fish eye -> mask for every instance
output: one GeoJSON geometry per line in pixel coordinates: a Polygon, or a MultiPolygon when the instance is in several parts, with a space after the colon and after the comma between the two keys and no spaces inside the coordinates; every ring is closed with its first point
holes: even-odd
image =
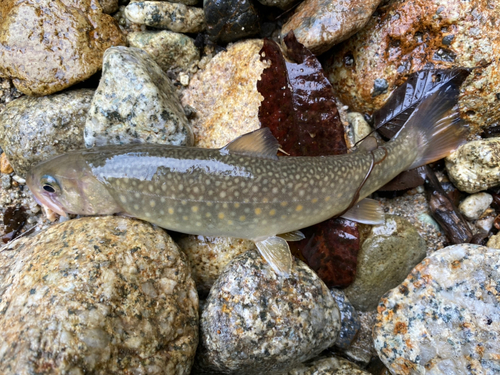
{"type": "Polygon", "coordinates": [[[43,190],[50,193],[54,193],[60,189],[59,185],[56,179],[53,177],[49,175],[44,175],[41,179],[41,183],[43,190]]]}

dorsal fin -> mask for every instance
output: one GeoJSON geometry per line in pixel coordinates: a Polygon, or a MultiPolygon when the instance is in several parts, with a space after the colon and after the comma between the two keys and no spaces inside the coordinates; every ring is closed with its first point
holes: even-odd
{"type": "Polygon", "coordinates": [[[278,142],[271,132],[269,128],[262,128],[243,135],[231,142],[224,147],[220,149],[221,154],[225,155],[228,154],[238,154],[278,160],[277,153],[279,146],[278,142]]]}

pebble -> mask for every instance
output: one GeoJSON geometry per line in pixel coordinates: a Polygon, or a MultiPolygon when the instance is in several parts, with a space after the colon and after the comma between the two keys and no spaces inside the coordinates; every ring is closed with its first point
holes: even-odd
{"type": "Polygon", "coordinates": [[[337,44],[345,40],[363,28],[368,22],[371,16],[379,4],[381,0],[304,0],[299,6],[291,17],[283,26],[281,34],[282,40],[292,29],[297,39],[297,40],[318,56],[327,51],[337,44]]]}
{"type": "Polygon", "coordinates": [[[341,325],[338,337],[335,343],[335,347],[341,350],[349,348],[349,347],[359,331],[361,324],[358,314],[348,299],[343,291],[331,288],[330,292],[335,301],[336,302],[340,312],[341,321],[341,325]]]}
{"type": "Polygon", "coordinates": [[[31,167],[54,156],[73,150],[83,148],[83,132],[86,116],[95,91],[88,89],[79,89],[43,97],[34,97],[24,96],[9,103],[0,115],[0,144],[17,175],[24,178],[31,167]]]}
{"type": "Polygon", "coordinates": [[[70,220],[54,226],[30,238],[23,238],[9,244],[8,251],[0,252],[0,329],[3,339],[0,343],[0,374],[38,373],[43,369],[50,369],[51,373],[81,374],[85,373],[104,374],[132,373],[155,374],[189,374],[198,341],[198,299],[186,257],[164,231],[147,223],[129,218],[108,216],[70,220]]]}
{"type": "Polygon", "coordinates": [[[500,138],[491,138],[472,141],[463,145],[445,159],[447,172],[450,179],[459,190],[469,193],[475,193],[500,185],[500,138]]]}
{"type": "Polygon", "coordinates": [[[360,329],[348,348],[342,350],[342,355],[364,367],[368,365],[374,356],[376,357],[376,353],[373,346],[373,340],[372,331],[376,317],[376,311],[371,311],[369,312],[363,312],[359,313],[360,329]]]}
{"type": "Polygon", "coordinates": [[[498,233],[490,237],[486,245],[488,247],[496,249],[500,249],[500,233],[498,233]]]}
{"type": "Polygon", "coordinates": [[[188,70],[193,68],[200,59],[200,54],[194,43],[194,40],[183,34],[163,30],[161,31],[131,32],[127,35],[127,39],[129,46],[143,49],[151,55],[153,59],[160,67],[165,72],[171,69],[183,69],[188,70]]]}
{"type": "Polygon", "coordinates": [[[99,0],[99,2],[102,8],[102,12],[107,14],[111,14],[117,11],[119,7],[119,0],[99,0]]]}
{"type": "Polygon", "coordinates": [[[287,9],[291,8],[292,6],[298,2],[298,0],[258,0],[262,5],[273,7],[277,7],[284,10],[287,9]]]}
{"type": "Polygon", "coordinates": [[[13,169],[8,160],[5,153],[3,152],[0,157],[0,172],[3,174],[9,174],[13,172],[13,169]]]}
{"type": "Polygon", "coordinates": [[[356,279],[353,283],[343,291],[356,309],[360,311],[369,311],[375,309],[382,295],[402,282],[415,265],[419,263],[426,255],[426,243],[413,226],[406,219],[396,216],[386,215],[386,223],[372,227],[371,232],[363,243],[359,252],[356,279]]]}
{"type": "Polygon", "coordinates": [[[22,185],[26,184],[26,180],[23,178],[17,175],[14,175],[12,178],[13,180],[22,185]]]}
{"type": "Polygon", "coordinates": [[[11,185],[11,179],[10,175],[3,174],[5,175],[1,175],[0,179],[1,181],[1,185],[4,190],[10,189],[11,185]]]}
{"type": "Polygon", "coordinates": [[[104,68],[102,77],[93,99],[85,125],[85,144],[88,148],[110,144],[148,143],[167,144],[182,146],[191,146],[193,141],[192,133],[176,92],[170,80],[147,52],[137,48],[115,47],[107,50],[104,57],[104,68]]]}
{"type": "Polygon", "coordinates": [[[369,136],[373,129],[370,126],[366,121],[361,113],[355,112],[351,112],[347,114],[346,118],[349,124],[353,130],[353,145],[362,140],[366,137],[369,136]]]}
{"type": "Polygon", "coordinates": [[[493,197],[487,193],[477,193],[467,197],[460,203],[459,208],[460,212],[465,216],[465,218],[471,221],[479,219],[485,212],[489,207],[493,201],[493,197]]]}
{"type": "Polygon", "coordinates": [[[257,374],[283,372],[317,355],[335,342],[340,328],[340,314],[335,302],[324,283],[301,261],[295,259],[290,279],[277,276],[256,250],[250,250],[234,259],[225,269],[211,290],[201,317],[200,344],[197,356],[197,364],[200,368],[226,374],[257,374]]]}
{"type": "Polygon", "coordinates": [[[152,27],[164,29],[168,29],[175,32],[186,33],[196,33],[201,32],[205,29],[204,18],[204,14],[201,8],[190,7],[183,4],[158,1],[145,1],[141,2],[133,2],[126,6],[125,11],[125,16],[132,22],[152,27]]]}
{"type": "Polygon", "coordinates": [[[298,367],[288,372],[288,375],[370,375],[370,373],[361,369],[355,364],[343,358],[335,356],[330,356],[328,357],[321,357],[318,359],[314,359],[304,364],[299,365],[298,367]]]}
{"type": "Polygon", "coordinates": [[[19,91],[29,95],[47,95],[60,91],[88,78],[101,69],[103,52],[112,46],[125,44],[125,39],[113,18],[102,12],[102,8],[94,4],[94,0],[81,0],[72,2],[71,7],[60,1],[44,0],[28,0],[20,2],[16,0],[3,0],[0,8],[0,76],[11,78],[19,91]]]}
{"type": "Polygon", "coordinates": [[[377,320],[374,330],[374,344],[380,358],[393,374],[494,374],[500,371],[498,353],[500,353],[500,295],[498,284],[500,277],[500,250],[469,244],[461,244],[448,247],[432,254],[416,267],[402,284],[388,293],[379,303],[377,320]]]}

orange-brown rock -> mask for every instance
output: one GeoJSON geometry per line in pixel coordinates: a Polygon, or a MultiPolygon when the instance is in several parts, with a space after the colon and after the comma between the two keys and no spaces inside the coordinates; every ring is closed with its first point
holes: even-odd
{"type": "Polygon", "coordinates": [[[8,160],[5,153],[2,153],[0,157],[0,173],[5,174],[9,174],[13,172],[13,169],[8,160]]]}
{"type": "Polygon", "coordinates": [[[113,18],[103,12],[98,0],[2,0],[0,4],[0,77],[10,77],[17,89],[28,95],[46,95],[59,91],[87,78],[101,69],[103,52],[111,46],[125,44],[125,39],[113,18]]]}
{"type": "Polygon", "coordinates": [[[500,16],[500,3],[486,0],[468,1],[452,0],[444,2],[439,0],[404,0],[391,2],[377,11],[365,28],[343,43],[334,48],[324,64],[330,80],[341,101],[357,111],[372,111],[381,107],[393,90],[406,80],[409,74],[426,68],[479,67],[467,79],[463,85],[459,101],[462,117],[469,121],[476,130],[491,125],[500,119],[500,83],[500,67],[498,60],[500,49],[500,36],[496,21],[500,16]]]}

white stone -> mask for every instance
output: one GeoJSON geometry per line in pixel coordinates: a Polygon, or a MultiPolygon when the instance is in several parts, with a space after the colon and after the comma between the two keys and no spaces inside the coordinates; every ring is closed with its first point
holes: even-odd
{"type": "Polygon", "coordinates": [[[460,212],[469,220],[473,221],[479,219],[489,207],[493,200],[493,198],[490,194],[486,193],[477,193],[479,194],[474,194],[467,197],[460,203],[459,208],[460,212]]]}

